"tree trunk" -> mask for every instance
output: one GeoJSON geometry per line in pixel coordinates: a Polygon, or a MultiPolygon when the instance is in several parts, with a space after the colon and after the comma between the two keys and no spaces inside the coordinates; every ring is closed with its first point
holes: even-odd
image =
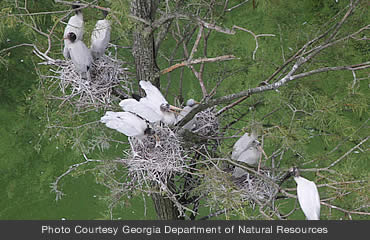
{"type": "Polygon", "coordinates": [[[155,208],[158,220],[181,220],[184,218],[179,217],[179,213],[177,209],[174,205],[172,201],[164,196],[158,193],[152,193],[151,196],[154,203],[155,208]]]}
{"type": "MultiPolygon", "coordinates": [[[[138,81],[143,80],[149,81],[159,88],[160,86],[159,69],[156,63],[156,52],[155,47],[154,34],[144,31],[147,26],[144,22],[151,23],[154,21],[155,14],[160,0],[131,0],[131,14],[136,17],[145,21],[138,20],[136,24],[135,31],[133,35],[133,42],[132,51],[136,67],[136,77],[138,81]]],[[[178,219],[179,213],[176,207],[171,200],[160,194],[154,193],[152,197],[157,215],[158,219],[163,220],[174,220],[178,219]]]]}
{"type": "MultiPolygon", "coordinates": [[[[159,69],[156,63],[156,54],[155,49],[154,34],[146,31],[145,30],[146,27],[150,27],[144,23],[138,20],[136,24],[135,30],[133,36],[133,43],[132,52],[135,60],[136,70],[136,77],[138,81],[143,80],[149,81],[159,88],[160,87],[159,74],[159,69]]],[[[159,2],[159,0],[132,0],[131,5],[131,14],[136,17],[143,20],[148,23],[153,23],[155,15],[159,2]]]]}

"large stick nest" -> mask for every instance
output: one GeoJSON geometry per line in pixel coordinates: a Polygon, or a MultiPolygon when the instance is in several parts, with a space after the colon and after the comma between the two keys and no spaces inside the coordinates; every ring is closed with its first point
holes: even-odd
{"type": "Polygon", "coordinates": [[[121,91],[129,96],[132,88],[130,79],[128,69],[123,67],[124,63],[123,61],[104,55],[93,63],[90,72],[91,80],[83,79],[80,74],[76,72],[74,64],[70,61],[66,61],[56,73],[60,75],[60,81],[59,85],[65,99],[74,103],[78,109],[91,108],[111,107],[113,98],[112,94],[114,88],[120,88],[121,91]]]}
{"type": "Polygon", "coordinates": [[[187,158],[187,153],[181,145],[181,140],[169,127],[165,126],[156,125],[152,128],[156,131],[155,135],[144,137],[143,139],[133,138],[129,138],[131,149],[127,158],[122,160],[128,167],[129,172],[136,180],[139,186],[155,183],[159,183],[160,186],[167,184],[167,180],[175,173],[183,173],[187,167],[186,166],[187,158]]]}
{"type": "Polygon", "coordinates": [[[196,114],[193,118],[193,119],[184,125],[184,128],[190,130],[191,132],[201,136],[217,136],[217,135],[219,131],[219,121],[216,115],[215,109],[213,108],[209,108],[196,114]]]}
{"type": "MultiPolygon", "coordinates": [[[[239,188],[234,192],[238,192],[244,201],[248,201],[252,204],[259,203],[264,203],[270,201],[275,197],[277,189],[271,183],[267,181],[263,178],[257,175],[254,175],[247,173],[246,174],[238,178],[233,177],[235,185],[239,188]]],[[[270,179],[272,181],[277,180],[272,177],[271,171],[260,169],[259,173],[270,179]]]]}

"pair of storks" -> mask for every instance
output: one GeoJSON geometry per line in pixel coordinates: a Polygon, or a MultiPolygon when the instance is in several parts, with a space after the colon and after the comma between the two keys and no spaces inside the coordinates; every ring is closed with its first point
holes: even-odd
{"type": "Polygon", "coordinates": [[[83,15],[81,9],[80,5],[72,5],[72,9],[75,9],[75,14],[69,20],[65,29],[63,38],[64,40],[64,47],[63,54],[66,60],[71,59],[74,65],[77,72],[80,73],[83,78],[91,79],[89,71],[94,60],[100,58],[104,53],[108,45],[110,40],[110,36],[111,28],[109,20],[105,19],[108,13],[107,11],[103,11],[104,19],[98,20],[92,33],[91,38],[91,45],[89,50],[83,41],[84,27],[83,15]]]}

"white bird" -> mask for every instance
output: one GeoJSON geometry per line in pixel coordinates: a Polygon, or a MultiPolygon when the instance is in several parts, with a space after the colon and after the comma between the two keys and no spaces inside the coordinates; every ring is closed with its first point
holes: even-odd
{"type": "Polygon", "coordinates": [[[119,104],[122,108],[123,110],[127,112],[131,112],[136,114],[148,121],[152,123],[155,123],[161,121],[162,117],[162,116],[158,114],[149,107],[142,103],[134,99],[123,99],[119,104]]]}
{"type": "MultiPolygon", "coordinates": [[[[256,132],[252,131],[252,134],[246,133],[234,144],[231,159],[247,163],[249,165],[256,165],[261,157],[262,151],[263,151],[261,147],[259,142],[257,140],[256,132]]],[[[235,167],[233,174],[234,177],[239,177],[243,176],[246,172],[246,171],[238,167],[235,167]]]]}
{"type": "MultiPolygon", "coordinates": [[[[103,19],[102,20],[98,20],[92,33],[91,38],[91,47],[90,47],[92,55],[94,59],[97,59],[104,55],[105,50],[108,46],[110,39],[111,28],[110,21],[106,19],[103,19]]],[[[103,12],[104,18],[106,18],[108,12],[103,10],[103,12]]]]}
{"type": "Polygon", "coordinates": [[[78,72],[82,75],[86,74],[89,81],[90,77],[89,71],[93,60],[90,51],[84,43],[80,40],[78,40],[74,32],[70,32],[69,34],[68,32],[66,39],[69,42],[67,43],[69,54],[77,72],[78,72]]]}
{"type": "Polygon", "coordinates": [[[117,112],[107,111],[100,121],[106,125],[109,128],[113,129],[130,137],[136,137],[141,139],[147,135],[151,135],[155,133],[147,124],[144,120],[131,113],[127,112],[117,112]]]}
{"type": "Polygon", "coordinates": [[[176,111],[181,111],[182,109],[173,106],[169,104],[168,103],[159,90],[148,81],[140,81],[139,83],[141,87],[145,92],[147,96],[142,98],[141,97],[140,102],[150,108],[159,115],[161,116],[161,122],[162,122],[168,125],[172,125],[176,123],[176,111]]]}
{"type": "Polygon", "coordinates": [[[290,176],[294,176],[294,179],[297,184],[297,194],[298,200],[302,210],[306,216],[307,220],[319,220],[320,218],[320,199],[317,187],[315,183],[304,178],[300,176],[300,174],[298,168],[294,167],[289,170],[289,174],[288,177],[290,176]]]}
{"type": "Polygon", "coordinates": [[[182,109],[177,117],[177,122],[181,121],[185,116],[199,104],[201,104],[193,99],[188,99],[186,103],[186,106],[182,109]]]}
{"type": "MultiPolygon", "coordinates": [[[[64,31],[63,40],[64,38],[64,47],[63,54],[65,58],[66,59],[70,59],[70,53],[68,49],[68,44],[70,43],[66,40],[69,33],[72,32],[76,35],[76,39],[82,41],[83,39],[84,25],[83,19],[83,15],[81,9],[77,10],[75,10],[75,15],[70,18],[64,31]]],[[[72,5],[72,9],[76,9],[80,7],[81,6],[76,5],[72,5]]]]}

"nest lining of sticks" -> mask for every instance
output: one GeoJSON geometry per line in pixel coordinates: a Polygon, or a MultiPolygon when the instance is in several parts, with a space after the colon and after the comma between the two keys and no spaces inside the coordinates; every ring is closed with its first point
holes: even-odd
{"type": "MultiPolygon", "coordinates": [[[[269,182],[259,176],[247,173],[239,178],[233,178],[234,182],[238,189],[234,192],[238,192],[244,201],[249,201],[254,206],[257,202],[264,203],[270,201],[276,194],[277,189],[269,182]]],[[[261,169],[259,173],[270,179],[274,181],[270,171],[261,169]]]]}
{"type": "Polygon", "coordinates": [[[130,94],[132,88],[128,70],[127,68],[123,68],[124,63],[120,60],[111,58],[111,57],[104,55],[93,63],[90,72],[91,80],[83,79],[80,74],[76,72],[74,64],[70,61],[65,61],[65,63],[60,65],[60,69],[56,73],[60,74],[60,81],[59,86],[66,100],[73,101],[78,108],[91,107],[99,108],[102,107],[107,107],[111,106],[113,88],[118,86],[128,95],[130,94]]]}
{"type": "Polygon", "coordinates": [[[158,124],[153,127],[156,135],[148,136],[142,139],[134,138],[136,137],[129,138],[131,149],[127,158],[122,160],[128,167],[131,176],[134,176],[139,186],[145,185],[149,186],[153,183],[159,183],[160,187],[165,188],[167,181],[173,173],[182,173],[186,170],[187,153],[181,145],[181,140],[168,126],[161,126],[158,124]]]}
{"type": "Polygon", "coordinates": [[[189,130],[194,133],[201,136],[215,136],[218,134],[219,128],[219,122],[218,118],[216,114],[215,108],[209,108],[196,114],[193,118],[193,119],[184,125],[184,128],[189,130]]]}

